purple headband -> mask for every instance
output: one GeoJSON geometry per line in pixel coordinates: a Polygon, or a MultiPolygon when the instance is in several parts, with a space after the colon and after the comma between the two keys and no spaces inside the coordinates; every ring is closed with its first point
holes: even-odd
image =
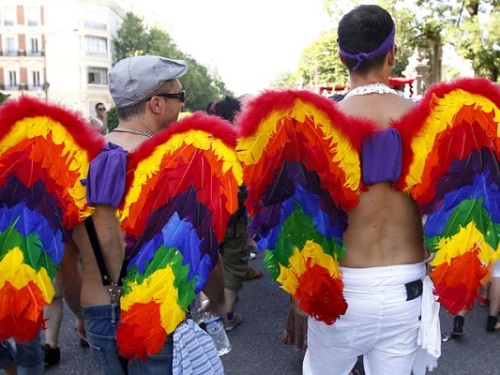
{"type": "Polygon", "coordinates": [[[387,53],[394,44],[395,30],[395,24],[393,24],[393,27],[390,33],[380,46],[376,49],[371,52],[367,53],[361,52],[357,54],[351,54],[343,50],[339,47],[339,51],[341,56],[349,60],[356,60],[357,63],[353,70],[357,70],[363,61],[367,60],[372,59],[385,53],[387,53]]]}

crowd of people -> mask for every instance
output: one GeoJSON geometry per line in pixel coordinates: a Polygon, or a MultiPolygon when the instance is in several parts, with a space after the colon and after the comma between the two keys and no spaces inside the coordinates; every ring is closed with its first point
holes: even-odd
{"type": "MultiPolygon", "coordinates": [[[[362,118],[375,125],[374,136],[363,144],[363,156],[370,155],[370,170],[362,170],[365,189],[360,193],[357,205],[346,213],[348,226],[343,231],[345,254],[339,261],[347,310],[333,325],[314,318],[303,310],[299,300],[290,296],[290,311],[284,326],[283,343],[297,346],[303,358],[303,373],[345,375],[359,373],[355,366],[362,357],[364,370],[370,374],[411,374],[419,357],[422,307],[429,270],[422,218],[414,200],[407,194],[392,187],[401,174],[402,150],[401,137],[390,127],[394,121],[402,118],[418,104],[397,94],[389,86],[389,79],[396,60],[395,25],[391,15],[379,6],[362,4],[343,16],[338,27],[338,44],[341,60],[349,72],[350,90],[336,105],[343,115],[353,118],[362,118]],[[391,160],[386,159],[389,147],[391,160]]],[[[90,218],[75,226],[54,284],[58,293],[46,311],[47,331],[31,342],[4,341],[0,347],[0,366],[9,374],[42,374],[45,365],[59,363],[58,335],[63,297],[75,316],[76,327],[84,345],[90,344],[90,350],[102,374],[159,374],[182,373],[182,364],[176,360],[180,350],[188,350],[182,355],[197,356],[197,374],[223,374],[222,364],[206,333],[184,321],[162,341],[160,350],[143,358],[127,358],[120,354],[116,338],[120,317],[120,304],[125,258],[123,233],[116,213],[122,200],[127,155],[176,122],[184,106],[185,95],[181,82],[188,69],[185,61],[156,56],[136,56],[120,60],[110,71],[109,89],[117,109],[119,124],[108,134],[104,103],[95,104],[96,116],[90,121],[105,137],[107,145],[91,164],[87,183],[87,200],[95,209],[90,218]],[[183,337],[183,348],[177,348],[173,337],[183,337]]],[[[244,182],[239,188],[237,209],[225,229],[224,239],[219,244],[220,255],[210,266],[206,284],[199,286],[199,296],[190,296],[192,305],[196,297],[206,300],[203,309],[222,317],[227,331],[233,330],[244,321],[242,314],[236,310],[239,293],[245,281],[262,277],[262,273],[249,266],[249,260],[258,247],[249,228],[251,219],[244,203],[248,193],[244,182]]],[[[245,103],[229,96],[207,104],[207,113],[225,120],[228,127],[236,127],[245,103]]],[[[500,306],[500,265],[494,267],[488,297],[489,311],[485,329],[491,333],[500,328],[497,317],[500,306]]],[[[465,310],[455,317],[452,335],[461,337],[466,316],[465,310]]]]}

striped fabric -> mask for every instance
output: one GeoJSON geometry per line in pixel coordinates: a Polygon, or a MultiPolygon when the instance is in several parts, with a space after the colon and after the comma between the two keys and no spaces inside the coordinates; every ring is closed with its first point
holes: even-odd
{"type": "Polygon", "coordinates": [[[216,351],[215,346],[210,336],[204,331],[192,320],[189,319],[182,322],[176,329],[174,333],[173,366],[173,375],[224,375],[223,367],[219,357],[216,351]]]}

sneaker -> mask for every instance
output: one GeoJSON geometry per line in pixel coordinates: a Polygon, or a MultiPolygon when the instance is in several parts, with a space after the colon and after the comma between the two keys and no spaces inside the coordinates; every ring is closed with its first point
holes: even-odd
{"type": "Polygon", "coordinates": [[[248,270],[246,274],[243,279],[245,281],[261,278],[263,275],[263,273],[252,268],[248,268],[248,270]]]}
{"type": "Polygon", "coordinates": [[[55,348],[49,347],[51,346],[47,344],[46,343],[44,347],[43,347],[45,359],[44,359],[46,367],[47,366],[49,366],[54,365],[60,362],[60,349],[59,347],[55,348]]]}
{"type": "Polygon", "coordinates": [[[238,325],[242,322],[242,315],[239,313],[234,313],[233,318],[234,319],[229,320],[225,328],[226,331],[230,331],[232,330],[238,325]]]}
{"type": "Polygon", "coordinates": [[[489,315],[487,318],[486,331],[489,332],[494,332],[497,328],[496,326],[498,321],[497,316],[493,316],[489,315]]]}
{"type": "Polygon", "coordinates": [[[84,348],[89,347],[89,344],[87,340],[82,338],[80,338],[80,346],[84,348]]]}
{"type": "Polygon", "coordinates": [[[250,259],[254,259],[258,256],[253,252],[250,252],[249,257],[250,259]]]}
{"type": "Polygon", "coordinates": [[[453,325],[453,329],[451,333],[452,336],[455,337],[459,337],[463,336],[463,329],[464,321],[464,317],[458,315],[454,317],[453,325]]]}

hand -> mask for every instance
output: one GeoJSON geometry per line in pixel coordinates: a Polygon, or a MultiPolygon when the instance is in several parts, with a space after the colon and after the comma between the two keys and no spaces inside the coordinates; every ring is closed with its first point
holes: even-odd
{"type": "Polygon", "coordinates": [[[204,312],[211,312],[215,315],[221,317],[223,321],[225,327],[227,324],[227,314],[226,310],[225,305],[224,303],[219,304],[215,304],[215,303],[208,299],[203,301],[200,308],[198,309],[197,313],[200,314],[204,312]]]}
{"type": "Polygon", "coordinates": [[[300,303],[301,302],[297,300],[292,297],[291,296],[290,302],[292,310],[298,315],[304,317],[308,317],[308,314],[301,309],[299,305],[300,303]]]}
{"type": "Polygon", "coordinates": [[[82,318],[76,317],[75,320],[75,328],[81,338],[86,339],[86,333],[84,327],[84,322],[82,318]]]}

